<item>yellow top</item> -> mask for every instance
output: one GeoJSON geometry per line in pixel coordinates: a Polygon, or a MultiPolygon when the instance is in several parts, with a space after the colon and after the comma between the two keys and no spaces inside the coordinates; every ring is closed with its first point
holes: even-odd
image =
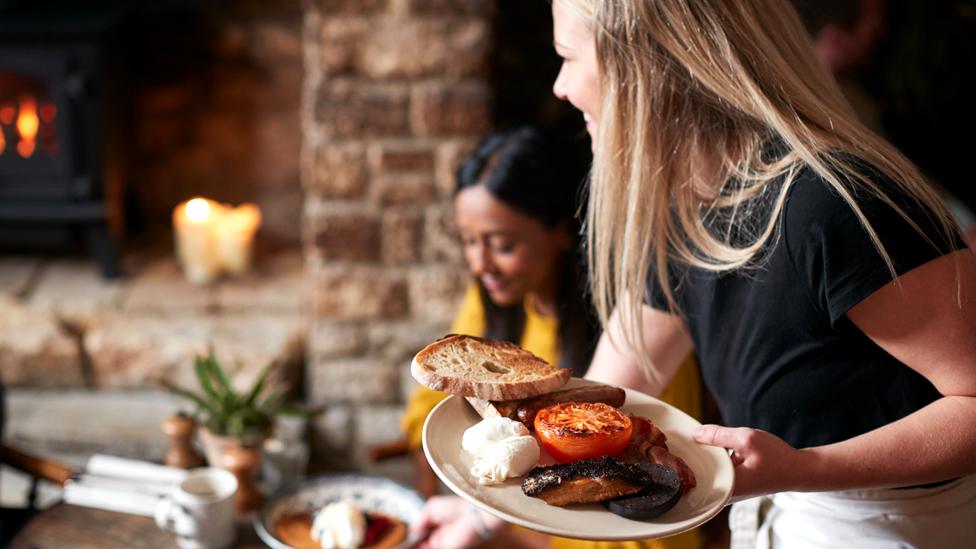
{"type": "MultiPolygon", "coordinates": [[[[525,303],[526,323],[519,345],[553,365],[559,363],[557,318],[540,315],[527,299],[525,303]]],[[[551,537],[550,549],[696,549],[702,546],[698,529],[661,540],[616,542],[598,542],[551,537]]],[[[681,409],[697,419],[701,417],[701,385],[697,364],[693,356],[689,356],[659,398],[681,409]]],[[[427,415],[447,394],[420,386],[411,395],[401,421],[401,426],[407,435],[410,448],[415,450],[421,446],[422,428],[427,415]]],[[[451,329],[453,333],[472,335],[482,335],[484,331],[484,313],[480,295],[476,284],[470,284],[451,329]]]]}

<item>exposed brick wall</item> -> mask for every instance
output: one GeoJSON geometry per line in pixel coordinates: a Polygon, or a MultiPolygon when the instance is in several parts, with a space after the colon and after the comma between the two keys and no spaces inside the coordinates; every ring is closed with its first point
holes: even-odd
{"type": "Polygon", "coordinates": [[[409,385],[409,361],[419,347],[446,332],[467,281],[450,212],[455,166],[491,125],[491,98],[488,70],[495,0],[320,0],[307,4],[304,23],[305,79],[302,102],[302,182],[305,192],[303,237],[312,321],[309,336],[307,383],[309,400],[331,410],[319,424],[320,447],[332,449],[376,443],[377,433],[396,433],[395,422],[409,385]],[[367,416],[385,425],[380,430],[360,428],[361,422],[341,419],[367,416]]]}
{"type": "Polygon", "coordinates": [[[302,10],[297,0],[280,1],[248,0],[223,4],[218,10],[200,6],[134,10],[134,22],[129,25],[126,45],[131,51],[131,154],[127,155],[131,177],[129,193],[139,209],[129,222],[144,224],[147,231],[167,230],[173,206],[197,194],[231,203],[256,202],[265,218],[258,238],[297,246],[300,239],[299,218],[302,206],[302,193],[299,181],[299,108],[302,79],[302,10]]]}

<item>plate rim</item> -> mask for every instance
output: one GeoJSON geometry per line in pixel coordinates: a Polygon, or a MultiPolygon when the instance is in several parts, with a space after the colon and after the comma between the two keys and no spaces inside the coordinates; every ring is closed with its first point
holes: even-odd
{"type": "MultiPolygon", "coordinates": [[[[635,537],[633,533],[612,534],[614,533],[601,534],[597,537],[587,534],[582,538],[580,534],[574,535],[570,529],[551,528],[547,525],[517,516],[495,507],[456,485],[433,458],[429,446],[429,427],[431,420],[440,409],[449,403],[464,398],[457,395],[450,395],[435,406],[425,420],[422,433],[422,445],[427,460],[439,478],[452,492],[478,507],[510,523],[540,532],[561,537],[599,541],[622,541],[656,539],[676,535],[696,528],[714,517],[728,504],[731,499],[735,484],[734,468],[731,459],[717,461],[719,467],[726,470],[730,479],[729,485],[722,498],[713,503],[711,508],[680,526],[666,531],[651,532],[647,535],[635,537]]],[[[633,389],[623,387],[626,394],[625,404],[621,408],[626,409],[633,395],[648,399],[669,409],[669,413],[677,413],[700,427],[700,422],[682,410],[659,399],[633,389]]],[[[569,382],[577,381],[576,386],[603,382],[574,377],[569,382]]],[[[632,521],[636,524],[654,524],[641,521],[632,521]]],[[[559,508],[564,511],[574,511],[574,509],[559,508]]],[[[458,452],[462,450],[458,441],[458,452]]],[[[468,403],[461,402],[462,407],[468,403]]]]}

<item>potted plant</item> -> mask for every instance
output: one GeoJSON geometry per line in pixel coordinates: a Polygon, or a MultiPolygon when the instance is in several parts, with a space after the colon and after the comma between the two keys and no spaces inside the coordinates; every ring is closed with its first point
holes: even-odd
{"type": "Polygon", "coordinates": [[[191,401],[196,407],[195,417],[201,427],[199,433],[205,456],[211,466],[222,466],[224,452],[230,448],[252,448],[259,449],[273,427],[275,415],[281,410],[282,388],[267,388],[268,377],[277,364],[273,361],[262,370],[249,390],[242,392],[235,391],[230,377],[212,353],[196,358],[194,364],[195,372],[199,385],[199,390],[195,391],[166,383],[167,388],[172,392],[191,401]]]}

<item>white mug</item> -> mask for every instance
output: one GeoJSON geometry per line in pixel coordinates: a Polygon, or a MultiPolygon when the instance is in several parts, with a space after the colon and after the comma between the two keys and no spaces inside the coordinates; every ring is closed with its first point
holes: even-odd
{"type": "Polygon", "coordinates": [[[234,496],[238,487],[237,479],[227,470],[215,468],[198,468],[189,472],[185,479],[176,486],[169,495],[160,500],[155,510],[155,521],[160,528],[176,533],[177,545],[183,549],[218,549],[230,546],[235,541],[236,535],[234,496]]]}

